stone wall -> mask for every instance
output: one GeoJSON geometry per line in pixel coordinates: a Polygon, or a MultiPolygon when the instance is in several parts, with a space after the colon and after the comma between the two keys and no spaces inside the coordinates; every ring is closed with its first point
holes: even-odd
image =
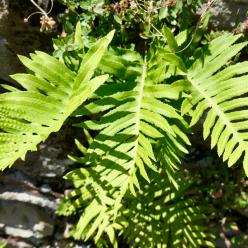
{"type": "MultiPolygon", "coordinates": [[[[26,158],[25,162],[20,160],[10,169],[6,170],[0,174],[0,241],[8,241],[8,248],[17,247],[30,248],[34,247],[49,248],[65,247],[67,242],[65,237],[70,225],[65,219],[56,215],[55,213],[59,198],[63,196],[65,189],[72,187],[61,178],[67,170],[73,166],[71,161],[67,157],[64,151],[70,152],[72,146],[70,137],[75,136],[71,129],[64,127],[60,134],[54,134],[43,144],[39,145],[39,152],[29,153],[26,158]]],[[[77,246],[79,248],[84,246],[77,246]]]]}

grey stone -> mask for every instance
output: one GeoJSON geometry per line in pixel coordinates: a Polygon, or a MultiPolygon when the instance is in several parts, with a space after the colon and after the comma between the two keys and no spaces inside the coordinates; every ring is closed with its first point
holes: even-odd
{"type": "Polygon", "coordinates": [[[57,148],[52,145],[46,143],[39,146],[38,152],[29,153],[25,161],[19,160],[16,164],[17,168],[22,171],[31,178],[35,178],[43,183],[47,184],[51,182],[54,183],[56,178],[61,178],[65,173],[65,171],[69,169],[73,162],[67,158],[61,157],[61,154],[65,155],[63,151],[57,148]]]}
{"type": "MultiPolygon", "coordinates": [[[[50,137],[44,144],[40,145],[37,153],[31,153],[26,157],[26,161],[20,161],[9,170],[4,173],[0,174],[0,180],[1,184],[0,193],[0,202],[8,202],[12,206],[9,208],[5,207],[5,210],[13,211],[14,205],[19,209],[21,216],[17,216],[10,224],[7,220],[0,217],[0,233],[7,235],[11,238],[16,236],[23,238],[27,243],[31,243],[33,247],[55,247],[53,248],[65,247],[66,244],[64,235],[64,231],[66,224],[64,218],[55,217],[55,211],[58,200],[64,190],[64,183],[61,176],[68,170],[72,163],[66,156],[65,150],[69,150],[66,146],[63,150],[56,145],[57,143],[68,146],[65,131],[56,136],[50,137]],[[56,231],[53,230],[56,223],[56,231]],[[20,226],[18,223],[22,223],[20,226]]],[[[0,205],[0,214],[3,211],[0,205]]],[[[9,213],[7,218],[12,215],[9,213]]],[[[12,247],[20,247],[17,245],[12,247]]],[[[71,131],[67,131],[71,134],[71,131]]]]}
{"type": "Polygon", "coordinates": [[[10,238],[10,237],[7,239],[1,239],[0,237],[0,243],[2,242],[8,244],[6,248],[32,248],[33,246],[33,245],[24,241],[16,239],[17,238],[10,238]]]}
{"type": "MultiPolygon", "coordinates": [[[[15,171],[13,171],[9,173],[0,173],[0,182],[4,184],[4,185],[8,185],[8,189],[9,191],[11,185],[13,189],[19,188],[18,189],[22,188],[23,189],[27,188],[31,189],[35,189],[35,181],[29,178],[21,171],[13,170],[15,171]]],[[[3,186],[2,189],[3,191],[3,186]]]]}
{"type": "Polygon", "coordinates": [[[16,201],[0,200],[0,230],[6,234],[16,237],[29,238],[42,238],[47,237],[52,235],[54,230],[54,221],[52,217],[43,209],[37,206],[28,203],[16,201]]]}
{"type": "MultiPolygon", "coordinates": [[[[210,23],[212,28],[220,30],[225,29],[231,30],[235,27],[238,22],[243,22],[246,18],[246,14],[248,10],[248,1],[246,0],[216,0],[216,1],[210,10],[211,14],[210,23]]],[[[208,2],[209,1],[205,0],[205,4],[203,6],[198,12],[200,15],[206,7],[206,2],[208,2]]]]}
{"type": "Polygon", "coordinates": [[[46,193],[52,192],[51,191],[52,189],[51,188],[48,184],[43,184],[40,188],[41,192],[46,193]]]}
{"type": "Polygon", "coordinates": [[[42,207],[46,207],[51,209],[54,210],[56,209],[56,205],[57,205],[55,201],[50,200],[47,198],[41,195],[32,193],[30,192],[17,192],[5,191],[1,193],[0,194],[0,200],[6,200],[19,201],[24,203],[28,203],[42,207]]]}

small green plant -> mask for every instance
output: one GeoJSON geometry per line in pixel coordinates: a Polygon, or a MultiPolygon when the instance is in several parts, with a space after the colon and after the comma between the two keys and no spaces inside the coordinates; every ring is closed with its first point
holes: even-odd
{"type": "Polygon", "coordinates": [[[130,44],[134,44],[137,46],[146,46],[143,44],[161,34],[158,32],[164,24],[169,25],[173,30],[178,29],[183,30],[190,27],[194,22],[191,17],[191,13],[196,11],[201,4],[201,0],[194,0],[190,1],[180,0],[152,0],[148,1],[140,0],[123,0],[119,1],[103,0],[88,0],[84,1],[70,0],[60,0],[60,2],[67,6],[67,8],[63,15],[59,15],[59,21],[62,25],[62,38],[72,34],[77,22],[80,22],[82,27],[82,34],[84,45],[89,46],[92,41],[103,34],[115,28],[117,34],[114,38],[112,44],[130,49],[130,44]]]}

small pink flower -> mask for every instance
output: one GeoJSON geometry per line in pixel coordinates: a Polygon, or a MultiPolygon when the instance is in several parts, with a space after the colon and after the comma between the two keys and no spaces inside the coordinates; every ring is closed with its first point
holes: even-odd
{"type": "Polygon", "coordinates": [[[116,2],[116,3],[112,5],[113,10],[118,12],[119,10],[120,12],[121,6],[119,2],[116,2]]]}
{"type": "Polygon", "coordinates": [[[129,1],[127,0],[123,3],[123,6],[126,10],[129,6],[129,1]]]}
{"type": "Polygon", "coordinates": [[[63,39],[64,38],[68,35],[67,34],[63,29],[60,35],[63,39]]]}
{"type": "Polygon", "coordinates": [[[43,15],[40,19],[41,29],[40,27],[41,32],[48,32],[52,30],[56,25],[56,23],[52,17],[44,16],[43,15]]]}
{"type": "Polygon", "coordinates": [[[243,23],[244,27],[244,30],[248,30],[248,19],[246,19],[243,23]]]}

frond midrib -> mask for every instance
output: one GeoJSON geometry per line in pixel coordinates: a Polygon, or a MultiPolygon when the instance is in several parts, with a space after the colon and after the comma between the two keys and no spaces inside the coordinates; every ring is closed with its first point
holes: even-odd
{"type": "Polygon", "coordinates": [[[147,64],[145,59],[144,62],[142,65],[142,71],[140,84],[138,92],[139,92],[139,94],[138,99],[134,102],[137,102],[137,107],[135,108],[139,111],[136,112],[136,116],[135,127],[136,125],[135,132],[136,137],[135,144],[133,150],[133,152],[134,156],[131,170],[129,172],[129,178],[127,181],[126,186],[125,184],[123,188],[122,186],[121,195],[124,195],[126,192],[130,183],[130,180],[132,180],[132,175],[135,174],[136,170],[137,169],[135,165],[138,154],[139,139],[140,131],[141,110],[142,106],[143,95],[144,91],[145,83],[147,72],[147,64]]]}
{"type": "Polygon", "coordinates": [[[194,79],[188,77],[189,82],[194,86],[195,90],[196,90],[203,96],[205,100],[207,100],[209,104],[207,105],[211,106],[211,109],[213,109],[217,112],[217,116],[222,120],[225,125],[230,131],[231,133],[236,139],[240,145],[245,146],[245,141],[241,138],[239,133],[233,126],[230,120],[226,117],[225,113],[220,107],[218,103],[212,98],[205,93],[198,84],[194,82],[194,79]]]}

